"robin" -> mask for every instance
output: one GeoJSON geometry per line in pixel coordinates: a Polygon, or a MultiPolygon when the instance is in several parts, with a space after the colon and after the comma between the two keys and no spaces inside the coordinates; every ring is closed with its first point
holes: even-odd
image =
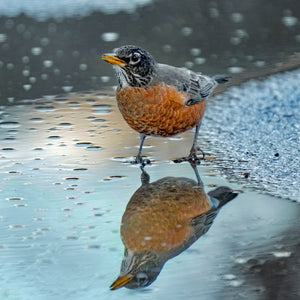
{"type": "Polygon", "coordinates": [[[124,118],[131,128],[139,132],[141,141],[139,151],[136,157],[136,162],[139,163],[143,161],[141,153],[144,141],[147,136],[153,136],[170,137],[190,129],[196,126],[195,134],[192,147],[186,160],[197,160],[197,138],[206,105],[206,99],[212,92],[218,83],[223,83],[227,82],[229,77],[220,75],[209,77],[192,71],[185,68],[179,68],[164,64],[157,63],[148,51],[133,45],[127,45],[116,49],[114,54],[105,54],[101,57],[105,61],[113,64],[118,80],[118,87],[116,93],[118,106],[124,118]]]}
{"type": "Polygon", "coordinates": [[[121,237],[125,247],[124,256],[121,266],[120,275],[109,288],[113,290],[123,287],[132,289],[149,286],[157,277],[166,261],[182,252],[208,231],[221,207],[238,195],[227,187],[220,187],[206,194],[204,191],[202,183],[195,165],[193,167],[197,174],[198,183],[191,179],[182,177],[165,177],[154,182],[150,183],[149,176],[141,166],[142,172],[141,178],[142,182],[141,187],[135,192],[128,203],[122,218],[121,227],[121,237]]]}

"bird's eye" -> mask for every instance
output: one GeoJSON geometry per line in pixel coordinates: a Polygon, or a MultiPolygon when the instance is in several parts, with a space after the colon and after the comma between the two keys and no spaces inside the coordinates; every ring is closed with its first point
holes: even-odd
{"type": "Polygon", "coordinates": [[[139,62],[141,57],[140,53],[136,52],[134,52],[131,56],[131,62],[135,64],[139,62]]]}
{"type": "Polygon", "coordinates": [[[148,278],[147,274],[143,272],[140,272],[136,275],[137,279],[137,280],[139,284],[139,286],[146,286],[148,283],[148,278]]]}

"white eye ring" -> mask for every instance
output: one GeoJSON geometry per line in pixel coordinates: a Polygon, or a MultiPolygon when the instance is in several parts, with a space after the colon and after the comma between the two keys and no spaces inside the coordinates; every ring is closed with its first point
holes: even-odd
{"type": "Polygon", "coordinates": [[[131,54],[130,58],[130,62],[133,64],[135,64],[139,62],[141,58],[141,54],[137,52],[135,52],[131,54]]]}
{"type": "Polygon", "coordinates": [[[148,282],[148,278],[147,274],[143,272],[139,272],[136,276],[140,285],[141,286],[145,286],[148,282]]]}

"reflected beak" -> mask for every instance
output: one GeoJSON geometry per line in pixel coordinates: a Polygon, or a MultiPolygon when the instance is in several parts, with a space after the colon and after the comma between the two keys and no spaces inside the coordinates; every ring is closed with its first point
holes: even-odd
{"type": "Polygon", "coordinates": [[[120,276],[114,281],[110,287],[111,290],[115,290],[122,287],[128,283],[133,277],[133,275],[129,274],[127,274],[123,276],[120,276]]]}
{"type": "Polygon", "coordinates": [[[126,66],[126,62],[124,60],[120,59],[113,54],[105,54],[103,55],[102,56],[102,60],[103,60],[109,63],[120,66],[120,67],[124,67],[126,66]]]}

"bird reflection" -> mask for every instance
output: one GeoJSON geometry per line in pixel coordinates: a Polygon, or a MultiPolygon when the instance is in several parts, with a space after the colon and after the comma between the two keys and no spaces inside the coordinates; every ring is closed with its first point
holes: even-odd
{"type": "Polygon", "coordinates": [[[197,182],[191,179],[183,177],[164,177],[154,182],[150,183],[150,177],[143,167],[141,167],[142,172],[141,177],[142,185],[133,195],[128,203],[122,218],[121,229],[121,236],[125,249],[119,277],[113,283],[110,287],[111,291],[123,287],[132,289],[149,286],[157,277],[166,261],[181,253],[190,246],[200,237],[208,231],[221,207],[238,195],[227,187],[219,187],[207,194],[204,191],[202,182],[195,164],[191,164],[197,178],[197,182]]]}

